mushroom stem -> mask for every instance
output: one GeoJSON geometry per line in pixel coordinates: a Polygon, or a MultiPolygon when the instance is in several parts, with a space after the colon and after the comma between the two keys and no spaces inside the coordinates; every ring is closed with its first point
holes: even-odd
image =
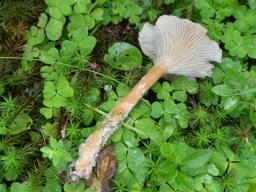
{"type": "Polygon", "coordinates": [[[79,151],[79,157],[76,162],[75,169],[72,174],[73,180],[77,180],[78,177],[88,179],[90,176],[92,171],[92,167],[94,167],[96,163],[96,160],[101,149],[105,144],[113,132],[118,129],[122,122],[127,117],[129,113],[142,97],[145,93],[148,90],[165,74],[167,73],[167,68],[163,65],[159,64],[154,66],[134,87],[128,94],[128,95],[119,101],[109,114],[107,118],[103,121],[101,127],[89,136],[84,143],[80,146],[79,151]]]}

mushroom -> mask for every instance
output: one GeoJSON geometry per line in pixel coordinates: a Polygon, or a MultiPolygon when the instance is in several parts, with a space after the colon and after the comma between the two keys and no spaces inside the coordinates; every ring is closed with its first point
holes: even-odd
{"type": "Polygon", "coordinates": [[[75,164],[75,169],[71,172],[72,180],[76,180],[79,178],[89,179],[92,172],[92,168],[95,166],[98,155],[101,149],[106,143],[111,134],[118,128],[147,90],[157,82],[163,75],[168,74],[184,75],[190,77],[200,77],[211,76],[213,65],[208,62],[213,61],[220,62],[221,58],[222,52],[217,43],[209,39],[207,35],[207,30],[199,24],[195,23],[186,19],[181,19],[175,16],[170,16],[164,15],[159,17],[155,25],[155,26],[147,23],[145,24],[139,34],[139,41],[142,51],[153,60],[154,66],[135,86],[126,97],[122,98],[111,111],[103,122],[100,128],[90,135],[85,142],[79,147],[79,157],[75,164]]]}

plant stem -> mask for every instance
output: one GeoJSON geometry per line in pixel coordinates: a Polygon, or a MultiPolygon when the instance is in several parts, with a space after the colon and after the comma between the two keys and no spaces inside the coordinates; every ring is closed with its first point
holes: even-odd
{"type": "Polygon", "coordinates": [[[98,29],[102,26],[102,22],[101,22],[97,24],[96,27],[92,28],[94,29],[88,34],[91,36],[95,34],[98,29]]]}
{"type": "Polygon", "coordinates": [[[77,180],[79,177],[88,179],[91,175],[92,169],[96,164],[96,160],[101,149],[105,144],[114,131],[119,128],[123,121],[128,115],[133,108],[142,97],[146,91],[158,81],[167,71],[165,65],[156,65],[142,78],[128,94],[128,95],[121,100],[116,105],[112,110],[107,117],[102,123],[101,127],[89,136],[85,142],[85,143],[80,146],[79,151],[79,157],[77,161],[75,167],[75,171],[71,172],[72,180],[77,180]]]}
{"type": "MultiPolygon", "coordinates": [[[[123,123],[124,126],[129,129],[137,133],[138,134],[145,136],[147,136],[146,133],[145,133],[142,131],[132,126],[127,123],[123,123]]],[[[99,114],[105,116],[103,117],[107,117],[107,113],[106,113],[101,110],[90,105],[86,103],[85,105],[84,103],[85,106],[91,109],[92,109],[99,114]]]]}

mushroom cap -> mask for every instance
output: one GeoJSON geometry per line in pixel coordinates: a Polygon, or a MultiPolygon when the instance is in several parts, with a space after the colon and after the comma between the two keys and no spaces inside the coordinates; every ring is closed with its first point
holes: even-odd
{"type": "Polygon", "coordinates": [[[166,66],[168,73],[172,74],[183,75],[191,77],[201,77],[210,76],[212,72],[213,65],[208,62],[211,61],[221,62],[222,52],[218,44],[207,36],[207,30],[199,24],[193,22],[186,19],[181,19],[175,16],[162,15],[164,16],[159,17],[155,25],[155,26],[148,23],[145,24],[139,34],[139,41],[141,48],[145,55],[149,57],[153,60],[155,65],[163,64],[166,66]]]}

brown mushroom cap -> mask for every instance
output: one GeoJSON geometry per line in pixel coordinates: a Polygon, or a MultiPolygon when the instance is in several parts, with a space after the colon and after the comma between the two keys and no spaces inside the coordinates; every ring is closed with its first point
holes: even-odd
{"type": "Polygon", "coordinates": [[[139,34],[139,41],[141,48],[145,55],[149,57],[153,60],[155,65],[162,64],[167,67],[168,73],[172,74],[183,75],[191,77],[201,77],[210,76],[212,72],[213,65],[208,62],[213,61],[220,62],[221,60],[222,52],[217,43],[209,38],[207,35],[207,30],[199,24],[190,21],[186,19],[181,19],[175,16],[170,16],[164,15],[159,17],[155,25],[155,26],[147,23],[145,24],[139,34]]]}

